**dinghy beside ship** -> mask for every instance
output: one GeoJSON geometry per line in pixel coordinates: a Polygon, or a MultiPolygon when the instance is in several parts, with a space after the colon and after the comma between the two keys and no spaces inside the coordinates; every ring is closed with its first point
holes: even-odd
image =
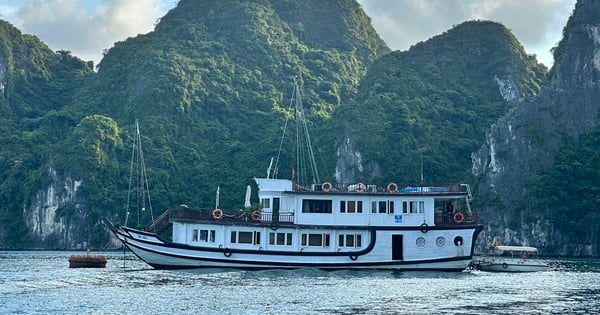
{"type": "Polygon", "coordinates": [[[546,271],[549,267],[547,263],[539,259],[538,254],[538,248],[527,246],[514,246],[498,245],[495,238],[493,242],[488,248],[488,254],[484,256],[474,257],[473,266],[477,270],[493,272],[531,272],[546,271]]]}

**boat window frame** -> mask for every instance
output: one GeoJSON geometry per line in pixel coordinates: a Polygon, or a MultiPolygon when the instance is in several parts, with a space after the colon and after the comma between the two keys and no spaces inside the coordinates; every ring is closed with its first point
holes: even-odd
{"type": "Polygon", "coordinates": [[[395,208],[395,202],[396,201],[387,199],[388,200],[372,200],[371,205],[371,213],[378,214],[394,214],[395,208]]]}
{"type": "Polygon", "coordinates": [[[405,214],[420,214],[425,213],[425,201],[423,200],[403,200],[402,203],[402,213],[405,214]]]}
{"type": "Polygon", "coordinates": [[[293,246],[293,234],[289,232],[269,232],[269,245],[282,246],[293,246]]]}
{"type": "Polygon", "coordinates": [[[331,245],[331,235],[328,233],[302,233],[301,236],[301,246],[306,247],[330,247],[331,245]]]}
{"type": "Polygon", "coordinates": [[[216,241],[216,230],[210,229],[201,229],[197,228],[199,229],[192,229],[192,242],[211,243],[215,243],[216,241]],[[203,234],[205,234],[205,237],[203,237],[203,234]]]}
{"type": "Polygon", "coordinates": [[[341,248],[361,248],[362,246],[362,234],[360,233],[340,233],[338,236],[338,247],[341,248]],[[349,239],[350,241],[351,239],[352,245],[348,245],[348,244],[349,239]]]}
{"type": "Polygon", "coordinates": [[[363,201],[361,200],[341,200],[340,203],[340,213],[347,213],[352,214],[363,213],[363,201]]]}
{"type": "Polygon", "coordinates": [[[333,201],[330,199],[302,199],[302,213],[314,213],[312,214],[321,213],[329,214],[333,213],[333,201]]]}
{"type": "Polygon", "coordinates": [[[260,237],[260,231],[244,231],[232,230],[230,234],[230,243],[233,244],[256,245],[260,245],[261,242],[260,237]],[[243,239],[240,237],[243,236],[243,239]]]}

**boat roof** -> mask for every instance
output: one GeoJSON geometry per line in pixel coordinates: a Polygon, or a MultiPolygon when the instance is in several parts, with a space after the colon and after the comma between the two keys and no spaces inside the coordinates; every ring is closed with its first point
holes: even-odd
{"type": "Polygon", "coordinates": [[[501,246],[496,246],[490,247],[491,249],[505,251],[518,251],[523,252],[521,251],[532,252],[537,252],[537,248],[533,247],[523,246],[505,246],[499,245],[501,246]]]}

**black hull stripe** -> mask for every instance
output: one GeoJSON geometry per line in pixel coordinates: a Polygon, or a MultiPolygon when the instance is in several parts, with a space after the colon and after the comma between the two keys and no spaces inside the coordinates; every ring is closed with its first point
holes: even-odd
{"type": "MultiPolygon", "coordinates": [[[[460,261],[470,261],[473,256],[466,256],[447,258],[412,261],[397,261],[375,262],[359,262],[337,263],[313,263],[273,262],[261,262],[244,260],[222,259],[191,257],[159,252],[151,250],[128,243],[126,245],[159,255],[172,257],[182,259],[215,263],[223,263],[225,268],[229,264],[236,264],[245,265],[244,267],[252,268],[267,269],[273,266],[280,268],[332,268],[381,267],[385,267],[418,264],[427,264],[460,261]]],[[[214,268],[215,266],[181,265],[183,266],[167,265],[153,264],[146,262],[155,268],[160,269],[178,269],[201,268],[214,268]]],[[[415,270],[424,270],[427,268],[415,268],[415,270]]],[[[449,270],[461,270],[463,269],[447,268],[449,270]]],[[[440,268],[432,268],[430,269],[440,270],[440,268]]],[[[136,254],[139,258],[143,260],[140,256],[136,254]]],[[[238,268],[239,266],[231,266],[238,268]]]]}
{"type": "MultiPolygon", "coordinates": [[[[222,248],[207,247],[193,246],[165,241],[155,234],[124,227],[121,228],[128,233],[126,234],[122,233],[123,237],[131,238],[138,242],[162,247],[211,252],[224,252],[246,254],[274,255],[297,256],[361,256],[370,253],[374,248],[376,241],[376,235],[378,230],[383,230],[388,231],[397,229],[372,228],[368,229],[371,233],[371,239],[369,245],[364,249],[360,251],[330,252],[291,251],[257,250],[259,249],[232,249],[224,247],[222,248]],[[129,233],[130,232],[140,234],[155,238],[164,243],[162,244],[132,237],[129,233]]],[[[474,234],[472,238],[473,240],[470,251],[471,255],[472,255],[474,251],[475,241],[479,233],[484,228],[480,225],[475,227],[474,234]]],[[[418,227],[411,230],[420,230],[420,227],[418,227]]],[[[473,227],[464,229],[472,229],[473,227]]]]}

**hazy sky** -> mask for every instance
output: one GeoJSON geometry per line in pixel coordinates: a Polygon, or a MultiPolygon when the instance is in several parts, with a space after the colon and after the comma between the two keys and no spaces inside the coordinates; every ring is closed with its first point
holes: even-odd
{"type": "MultiPolygon", "coordinates": [[[[407,50],[411,45],[442,33],[456,25],[468,20],[478,19],[495,21],[503,24],[513,32],[529,54],[536,54],[539,61],[551,67],[552,57],[549,51],[561,38],[562,30],[575,5],[576,0],[359,0],[365,11],[371,17],[373,25],[379,34],[393,50],[407,50]]],[[[112,47],[114,43],[153,30],[156,21],[177,4],[177,0],[0,0],[0,16],[18,28],[24,33],[36,35],[53,50],[69,50],[74,55],[86,60],[92,60],[97,64],[101,58],[103,50],[112,47]]],[[[303,0],[307,1],[328,1],[326,0],[303,0]]]]}

